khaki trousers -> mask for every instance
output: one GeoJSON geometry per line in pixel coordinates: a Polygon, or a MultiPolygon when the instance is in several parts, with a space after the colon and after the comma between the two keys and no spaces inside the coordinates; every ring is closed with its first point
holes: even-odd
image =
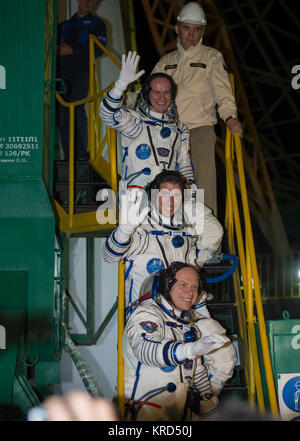
{"type": "Polygon", "coordinates": [[[191,158],[194,169],[195,181],[198,189],[204,189],[204,201],[207,206],[212,209],[215,216],[217,215],[217,193],[216,176],[215,151],[216,135],[213,126],[202,126],[190,130],[191,158]]]}

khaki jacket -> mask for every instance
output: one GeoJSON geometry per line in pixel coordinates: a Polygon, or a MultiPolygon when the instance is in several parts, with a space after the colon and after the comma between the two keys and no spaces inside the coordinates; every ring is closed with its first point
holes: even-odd
{"type": "Polygon", "coordinates": [[[185,51],[178,38],[177,43],[177,49],[166,55],[161,58],[154,68],[152,73],[163,72],[172,76],[178,87],[176,102],[180,120],[190,129],[197,127],[216,124],[217,120],[216,115],[216,106],[220,116],[224,121],[230,116],[235,116],[236,110],[236,106],[229,79],[225,66],[223,55],[215,49],[204,45],[201,42],[185,51]]]}

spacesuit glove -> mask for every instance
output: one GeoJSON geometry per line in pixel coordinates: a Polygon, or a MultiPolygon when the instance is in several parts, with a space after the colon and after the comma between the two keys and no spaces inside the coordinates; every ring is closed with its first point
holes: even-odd
{"type": "Polygon", "coordinates": [[[222,389],[223,389],[224,383],[220,380],[214,376],[210,379],[210,381],[212,389],[212,393],[216,396],[218,396],[222,389]]]}
{"type": "Polygon", "coordinates": [[[135,230],[144,220],[148,213],[149,208],[147,206],[142,209],[143,199],[144,195],[144,191],[140,189],[134,188],[130,188],[132,189],[127,189],[125,193],[121,195],[120,199],[120,218],[119,225],[116,231],[115,235],[116,239],[122,242],[128,241],[132,234],[135,230]]]}
{"type": "Polygon", "coordinates": [[[205,250],[203,249],[199,251],[196,262],[199,267],[202,268],[204,264],[208,261],[214,256],[215,252],[214,250],[208,250],[210,249],[205,250]]]}
{"type": "Polygon", "coordinates": [[[140,57],[136,52],[129,51],[126,58],[126,56],[122,54],[122,67],[120,73],[119,79],[116,81],[115,86],[112,90],[111,94],[114,98],[118,98],[122,96],[124,91],[125,91],[129,84],[137,80],[140,76],[144,74],[144,69],[137,73],[136,74],[136,70],[140,57]]]}
{"type": "Polygon", "coordinates": [[[185,343],[177,348],[176,353],[178,360],[182,361],[186,359],[192,359],[198,356],[206,355],[215,350],[221,347],[230,340],[227,336],[218,334],[214,334],[201,338],[194,342],[185,343]]]}
{"type": "MultiPolygon", "coordinates": [[[[192,201],[196,201],[197,193],[197,187],[194,181],[195,180],[190,179],[188,180],[187,181],[189,189],[185,189],[184,196],[184,201],[186,202],[192,200],[192,201]]],[[[199,200],[202,202],[203,202],[204,194],[200,193],[200,199],[201,197],[203,198],[199,200]]],[[[199,199],[199,193],[198,195],[198,201],[199,199]]]]}
{"type": "Polygon", "coordinates": [[[185,201],[184,206],[184,211],[186,222],[190,225],[191,225],[196,229],[196,233],[200,236],[203,234],[204,228],[204,219],[205,207],[203,203],[195,200],[192,196],[189,200],[185,201]]]}

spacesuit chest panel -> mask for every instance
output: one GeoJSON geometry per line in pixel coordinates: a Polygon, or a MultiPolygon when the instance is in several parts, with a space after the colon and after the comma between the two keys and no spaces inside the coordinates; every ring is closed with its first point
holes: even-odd
{"type": "Polygon", "coordinates": [[[134,283],[138,288],[147,276],[148,277],[152,273],[165,268],[169,264],[176,261],[186,261],[190,263],[194,263],[196,256],[196,242],[194,238],[181,235],[162,234],[164,235],[155,236],[151,238],[148,243],[148,247],[143,254],[139,254],[134,257],[131,270],[128,277],[134,279],[134,283]]]}
{"type": "Polygon", "coordinates": [[[154,126],[147,126],[138,137],[134,139],[130,139],[126,137],[122,136],[123,161],[124,169],[124,178],[128,180],[128,185],[138,185],[143,187],[149,182],[161,171],[165,169],[171,169],[175,170],[178,150],[180,146],[180,135],[177,131],[175,126],[170,126],[170,134],[167,138],[161,137],[162,126],[156,125],[154,126]],[[147,128],[151,131],[151,140],[148,135],[147,128]]]}

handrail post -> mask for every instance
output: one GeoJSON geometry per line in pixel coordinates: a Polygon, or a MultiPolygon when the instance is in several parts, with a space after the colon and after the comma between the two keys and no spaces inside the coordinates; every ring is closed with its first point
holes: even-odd
{"type": "MultiPolygon", "coordinates": [[[[89,114],[88,119],[89,123],[88,128],[88,148],[91,156],[91,160],[95,158],[95,131],[94,127],[95,115],[95,111],[94,100],[89,102],[89,114]]],[[[95,81],[94,58],[94,42],[90,35],[89,42],[89,95],[93,97],[95,89],[95,81]]]]}
{"type": "Polygon", "coordinates": [[[122,65],[119,60],[113,56],[109,50],[93,35],[90,35],[89,38],[105,53],[120,69],[122,65]]]}
{"type": "Polygon", "coordinates": [[[111,128],[110,134],[110,138],[109,153],[111,168],[111,186],[116,195],[118,190],[117,187],[117,165],[116,144],[116,130],[112,129],[111,128]]]}
{"type": "Polygon", "coordinates": [[[258,319],[258,324],[260,335],[267,385],[270,402],[270,407],[272,414],[277,415],[278,411],[278,407],[272,368],[269,350],[269,346],[267,337],[260,289],[255,254],[254,244],[250,218],[250,213],[246,189],[246,183],[242,155],[241,142],[238,135],[234,135],[236,157],[241,190],[241,194],[245,225],[246,235],[249,248],[250,261],[254,284],[256,307],[258,319]]]}
{"type": "MultiPolygon", "coordinates": [[[[256,341],[254,325],[253,306],[253,293],[252,280],[253,280],[259,331],[262,349],[263,358],[271,411],[275,416],[278,412],[278,408],[268,342],[265,325],[258,275],[252,230],[245,177],[241,145],[241,140],[237,134],[231,135],[227,127],[225,148],[226,170],[227,176],[231,193],[231,201],[233,205],[234,218],[240,263],[243,280],[245,303],[248,323],[249,355],[248,363],[251,387],[253,387],[252,367],[254,369],[254,373],[260,409],[264,409],[264,406],[262,394],[261,379],[258,362],[256,341]],[[236,193],[232,159],[235,153],[242,203],[243,218],[245,225],[245,245],[242,235],[236,193]],[[229,149],[232,145],[234,150],[229,149]]],[[[229,75],[233,93],[234,95],[234,85],[233,74],[229,75]]]]}
{"type": "Polygon", "coordinates": [[[70,229],[73,225],[74,205],[74,171],[75,165],[74,142],[74,106],[72,103],[69,108],[69,225],[70,229]]]}
{"type": "MultiPolygon", "coordinates": [[[[248,241],[246,237],[246,257],[247,279],[247,296],[246,300],[247,310],[247,316],[249,335],[249,343],[251,366],[251,370],[253,370],[256,388],[257,400],[260,411],[264,413],[265,411],[265,403],[263,393],[262,383],[257,348],[254,323],[256,322],[254,313],[253,282],[249,252],[248,241]]],[[[250,396],[253,405],[254,403],[254,395],[250,396]]],[[[250,376],[252,379],[252,371],[250,376]]]]}
{"type": "Polygon", "coordinates": [[[124,387],[124,364],[122,348],[122,341],[125,323],[125,307],[124,284],[124,265],[123,261],[118,263],[118,406],[122,417],[124,417],[124,406],[125,402],[124,387]]]}

